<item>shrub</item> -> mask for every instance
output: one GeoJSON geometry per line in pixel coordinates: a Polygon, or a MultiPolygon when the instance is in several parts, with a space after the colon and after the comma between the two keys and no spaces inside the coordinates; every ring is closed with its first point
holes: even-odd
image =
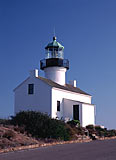
{"type": "Polygon", "coordinates": [[[17,126],[13,128],[15,129],[14,130],[23,134],[25,133],[25,127],[23,126],[17,126]]]}
{"type": "Polygon", "coordinates": [[[3,137],[9,139],[10,141],[10,139],[15,137],[15,133],[11,130],[7,130],[3,135],[3,137]]]}
{"type": "Polygon", "coordinates": [[[109,137],[116,136],[116,130],[107,130],[107,128],[101,128],[100,126],[96,126],[94,127],[93,125],[89,125],[85,127],[88,129],[89,133],[89,135],[94,134],[100,137],[109,137]]]}
{"type": "Polygon", "coordinates": [[[67,124],[68,124],[72,127],[76,127],[80,126],[80,121],[78,120],[70,120],[72,121],[68,121],[67,124]]]}
{"type": "Polygon", "coordinates": [[[0,124],[5,125],[9,125],[10,124],[10,120],[8,119],[0,119],[0,124]]]}
{"type": "Polygon", "coordinates": [[[86,126],[86,129],[94,129],[95,128],[94,125],[90,125],[86,126]]]}
{"type": "Polygon", "coordinates": [[[108,130],[107,132],[107,136],[110,137],[116,136],[116,130],[108,130]]]}
{"type": "Polygon", "coordinates": [[[62,140],[68,140],[70,139],[69,128],[67,128],[64,122],[59,120],[53,119],[52,119],[47,115],[39,112],[31,111],[23,111],[19,113],[16,116],[12,117],[11,123],[15,125],[22,126],[24,126],[27,133],[32,135],[33,137],[40,138],[50,138],[62,140]]]}

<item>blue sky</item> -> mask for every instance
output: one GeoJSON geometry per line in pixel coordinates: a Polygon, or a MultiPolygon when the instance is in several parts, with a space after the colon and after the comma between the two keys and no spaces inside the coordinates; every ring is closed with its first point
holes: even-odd
{"type": "MultiPolygon", "coordinates": [[[[39,61],[44,58],[45,54],[44,48],[48,42],[52,41],[54,27],[55,27],[57,39],[65,48],[64,53],[66,58],[68,58],[70,62],[70,69],[67,73],[67,82],[76,78],[78,87],[93,95],[93,103],[96,104],[96,123],[109,128],[116,128],[116,102],[115,104],[116,96],[116,0],[1,0],[0,3],[0,90],[1,88],[0,97],[0,117],[6,117],[13,114],[14,110],[13,106],[14,102],[14,96],[13,89],[24,80],[27,78],[29,71],[35,68],[39,68],[39,61]]],[[[39,75],[43,76],[42,70],[39,75]]]]}

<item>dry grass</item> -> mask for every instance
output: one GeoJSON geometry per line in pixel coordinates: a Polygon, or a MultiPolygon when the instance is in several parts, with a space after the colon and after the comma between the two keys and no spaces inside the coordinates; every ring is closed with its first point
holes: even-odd
{"type": "Polygon", "coordinates": [[[16,127],[12,126],[4,126],[0,125],[0,149],[8,148],[10,147],[23,146],[35,144],[37,144],[40,142],[38,141],[33,138],[28,136],[24,133],[22,135],[22,132],[21,134],[22,130],[21,131],[20,133],[20,128],[17,132],[16,129],[16,127]]]}

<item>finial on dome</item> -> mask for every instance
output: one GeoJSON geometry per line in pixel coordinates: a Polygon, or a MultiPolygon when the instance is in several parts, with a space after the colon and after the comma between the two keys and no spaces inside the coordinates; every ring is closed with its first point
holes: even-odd
{"type": "Polygon", "coordinates": [[[55,35],[53,38],[53,40],[56,40],[57,39],[55,35]]]}

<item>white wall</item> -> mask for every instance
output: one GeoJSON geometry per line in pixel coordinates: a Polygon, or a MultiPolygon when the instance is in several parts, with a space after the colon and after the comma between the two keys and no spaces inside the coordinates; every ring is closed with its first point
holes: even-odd
{"type": "Polygon", "coordinates": [[[31,110],[43,112],[45,113],[46,111],[50,116],[51,112],[51,87],[46,84],[42,81],[35,77],[31,77],[25,81],[20,86],[16,88],[14,92],[15,92],[15,113],[16,113],[23,110],[31,110]],[[32,84],[33,83],[34,85],[34,94],[28,94],[28,84],[32,84]]]}
{"type": "Polygon", "coordinates": [[[64,104],[63,109],[64,119],[68,119],[69,117],[69,120],[73,120],[73,105],[79,105],[79,120],[81,125],[82,119],[82,108],[81,110],[82,106],[82,103],[67,99],[64,99],[64,104]]]}
{"type": "Polygon", "coordinates": [[[95,106],[93,105],[86,104],[82,104],[82,126],[84,127],[91,124],[94,125],[95,125],[95,106]]]}
{"type": "Polygon", "coordinates": [[[46,78],[51,80],[61,85],[64,85],[65,83],[65,76],[66,68],[62,67],[48,67],[44,69],[45,75],[46,78]]]}
{"type": "Polygon", "coordinates": [[[51,116],[52,118],[56,118],[58,116],[60,118],[64,117],[63,116],[63,99],[67,99],[77,101],[91,104],[91,96],[89,96],[81,94],[65,91],[55,88],[52,88],[52,105],[51,116]],[[60,101],[61,103],[61,111],[59,112],[57,112],[57,101],[60,101]]]}

